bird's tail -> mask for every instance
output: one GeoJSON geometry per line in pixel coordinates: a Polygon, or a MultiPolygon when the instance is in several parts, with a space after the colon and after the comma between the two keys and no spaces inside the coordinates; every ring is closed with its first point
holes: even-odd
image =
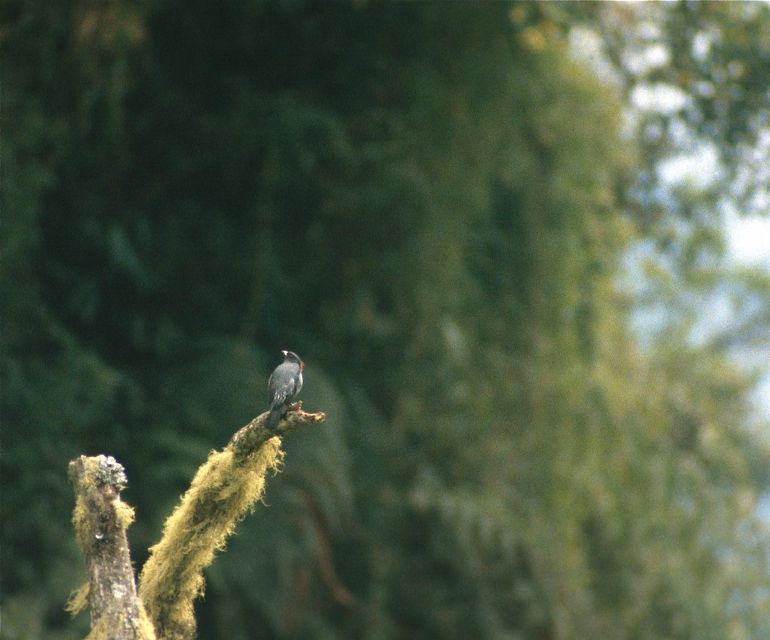
{"type": "Polygon", "coordinates": [[[271,407],[269,414],[264,424],[265,427],[270,430],[275,430],[283,415],[283,411],[284,407],[279,404],[278,405],[271,407]]]}

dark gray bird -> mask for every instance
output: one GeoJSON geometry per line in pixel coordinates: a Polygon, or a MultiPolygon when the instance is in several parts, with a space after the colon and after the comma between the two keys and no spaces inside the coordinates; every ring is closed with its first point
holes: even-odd
{"type": "Polygon", "coordinates": [[[283,350],[284,360],[272,373],[268,382],[268,397],[270,405],[270,411],[265,423],[266,429],[274,430],[294,399],[299,393],[303,385],[303,375],[304,363],[294,352],[283,350]]]}

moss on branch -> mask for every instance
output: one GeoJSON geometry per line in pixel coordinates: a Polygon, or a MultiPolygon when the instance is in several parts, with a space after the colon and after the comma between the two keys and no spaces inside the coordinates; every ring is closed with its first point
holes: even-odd
{"type": "Polygon", "coordinates": [[[92,457],[81,456],[70,462],[68,472],[76,497],[73,520],[77,540],[86,558],[89,581],[72,595],[68,608],[75,615],[88,604],[91,615],[91,630],[88,640],[154,640],[156,636],[137,596],[135,581],[125,530],[133,522],[134,512],[130,506],[121,501],[119,493],[125,487],[126,481],[122,466],[110,457],[101,455],[92,457]]]}
{"type": "Polygon", "coordinates": [[[216,551],[223,549],[236,524],[264,494],[266,472],[278,469],[283,458],[280,436],[300,426],[324,422],[324,413],[307,413],[301,410],[301,404],[296,403],[273,432],[263,426],[268,413],[260,415],[237,432],[222,451],[212,451],[204,465],[199,468],[190,487],[165,524],[161,540],[150,549],[150,555],[141,573],[139,593],[158,634],[164,640],[189,640],[195,636],[194,601],[204,591],[203,569],[211,563],[216,551]]]}

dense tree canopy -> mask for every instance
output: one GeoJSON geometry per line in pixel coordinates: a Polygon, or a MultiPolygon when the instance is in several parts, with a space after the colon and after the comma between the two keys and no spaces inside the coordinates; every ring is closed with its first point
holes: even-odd
{"type": "MultiPolygon", "coordinates": [[[[264,385],[281,348],[297,350],[307,363],[303,401],[329,415],[326,424],[288,441],[285,470],[268,484],[266,499],[212,567],[198,613],[202,638],[761,638],[770,635],[767,523],[757,516],[770,456],[747,403],[752,379],[723,333],[705,345],[693,342],[692,300],[720,284],[756,301],[770,289],[763,275],[727,273],[720,259],[719,203],[750,201],[761,178],[751,160],[767,128],[768,7],[726,3],[635,4],[305,1],[133,3],[119,0],[106,3],[19,3],[4,10],[4,112],[3,159],[2,330],[3,635],[9,638],[74,638],[88,621],[67,619],[63,604],[83,571],[71,532],[67,461],[81,453],[109,453],[125,464],[138,521],[130,531],[134,557],[141,565],[170,508],[206,455],[265,406],[264,385]],[[717,149],[721,172],[701,191],[667,186],[656,171],[661,161],[702,143],[717,149]],[[622,261],[637,246],[650,246],[663,276],[649,281],[653,295],[637,300],[621,284],[622,261]],[[639,340],[630,320],[650,300],[671,314],[651,340],[639,340]],[[652,85],[676,88],[683,100],[677,109],[640,109],[637,90],[652,85]],[[578,29],[602,44],[597,60],[574,55],[578,29]],[[650,48],[662,47],[664,64],[646,64],[650,48]]],[[[743,314],[743,331],[767,331],[767,317],[755,308],[743,314]]]]}

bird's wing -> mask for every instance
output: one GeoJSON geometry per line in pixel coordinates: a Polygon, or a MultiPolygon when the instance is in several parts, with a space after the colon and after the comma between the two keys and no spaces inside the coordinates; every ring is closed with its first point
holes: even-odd
{"type": "Polygon", "coordinates": [[[303,386],[303,376],[301,368],[300,371],[295,379],[295,388],[293,392],[295,396],[296,395],[299,394],[303,386]]]}
{"type": "Polygon", "coordinates": [[[291,388],[293,388],[293,382],[291,384],[275,390],[271,400],[271,404],[274,405],[284,404],[287,398],[291,396],[291,388]]]}
{"type": "Polygon", "coordinates": [[[276,388],[272,394],[271,403],[273,405],[285,404],[287,400],[292,398],[297,393],[296,384],[296,380],[293,378],[280,388],[276,388]]]}

